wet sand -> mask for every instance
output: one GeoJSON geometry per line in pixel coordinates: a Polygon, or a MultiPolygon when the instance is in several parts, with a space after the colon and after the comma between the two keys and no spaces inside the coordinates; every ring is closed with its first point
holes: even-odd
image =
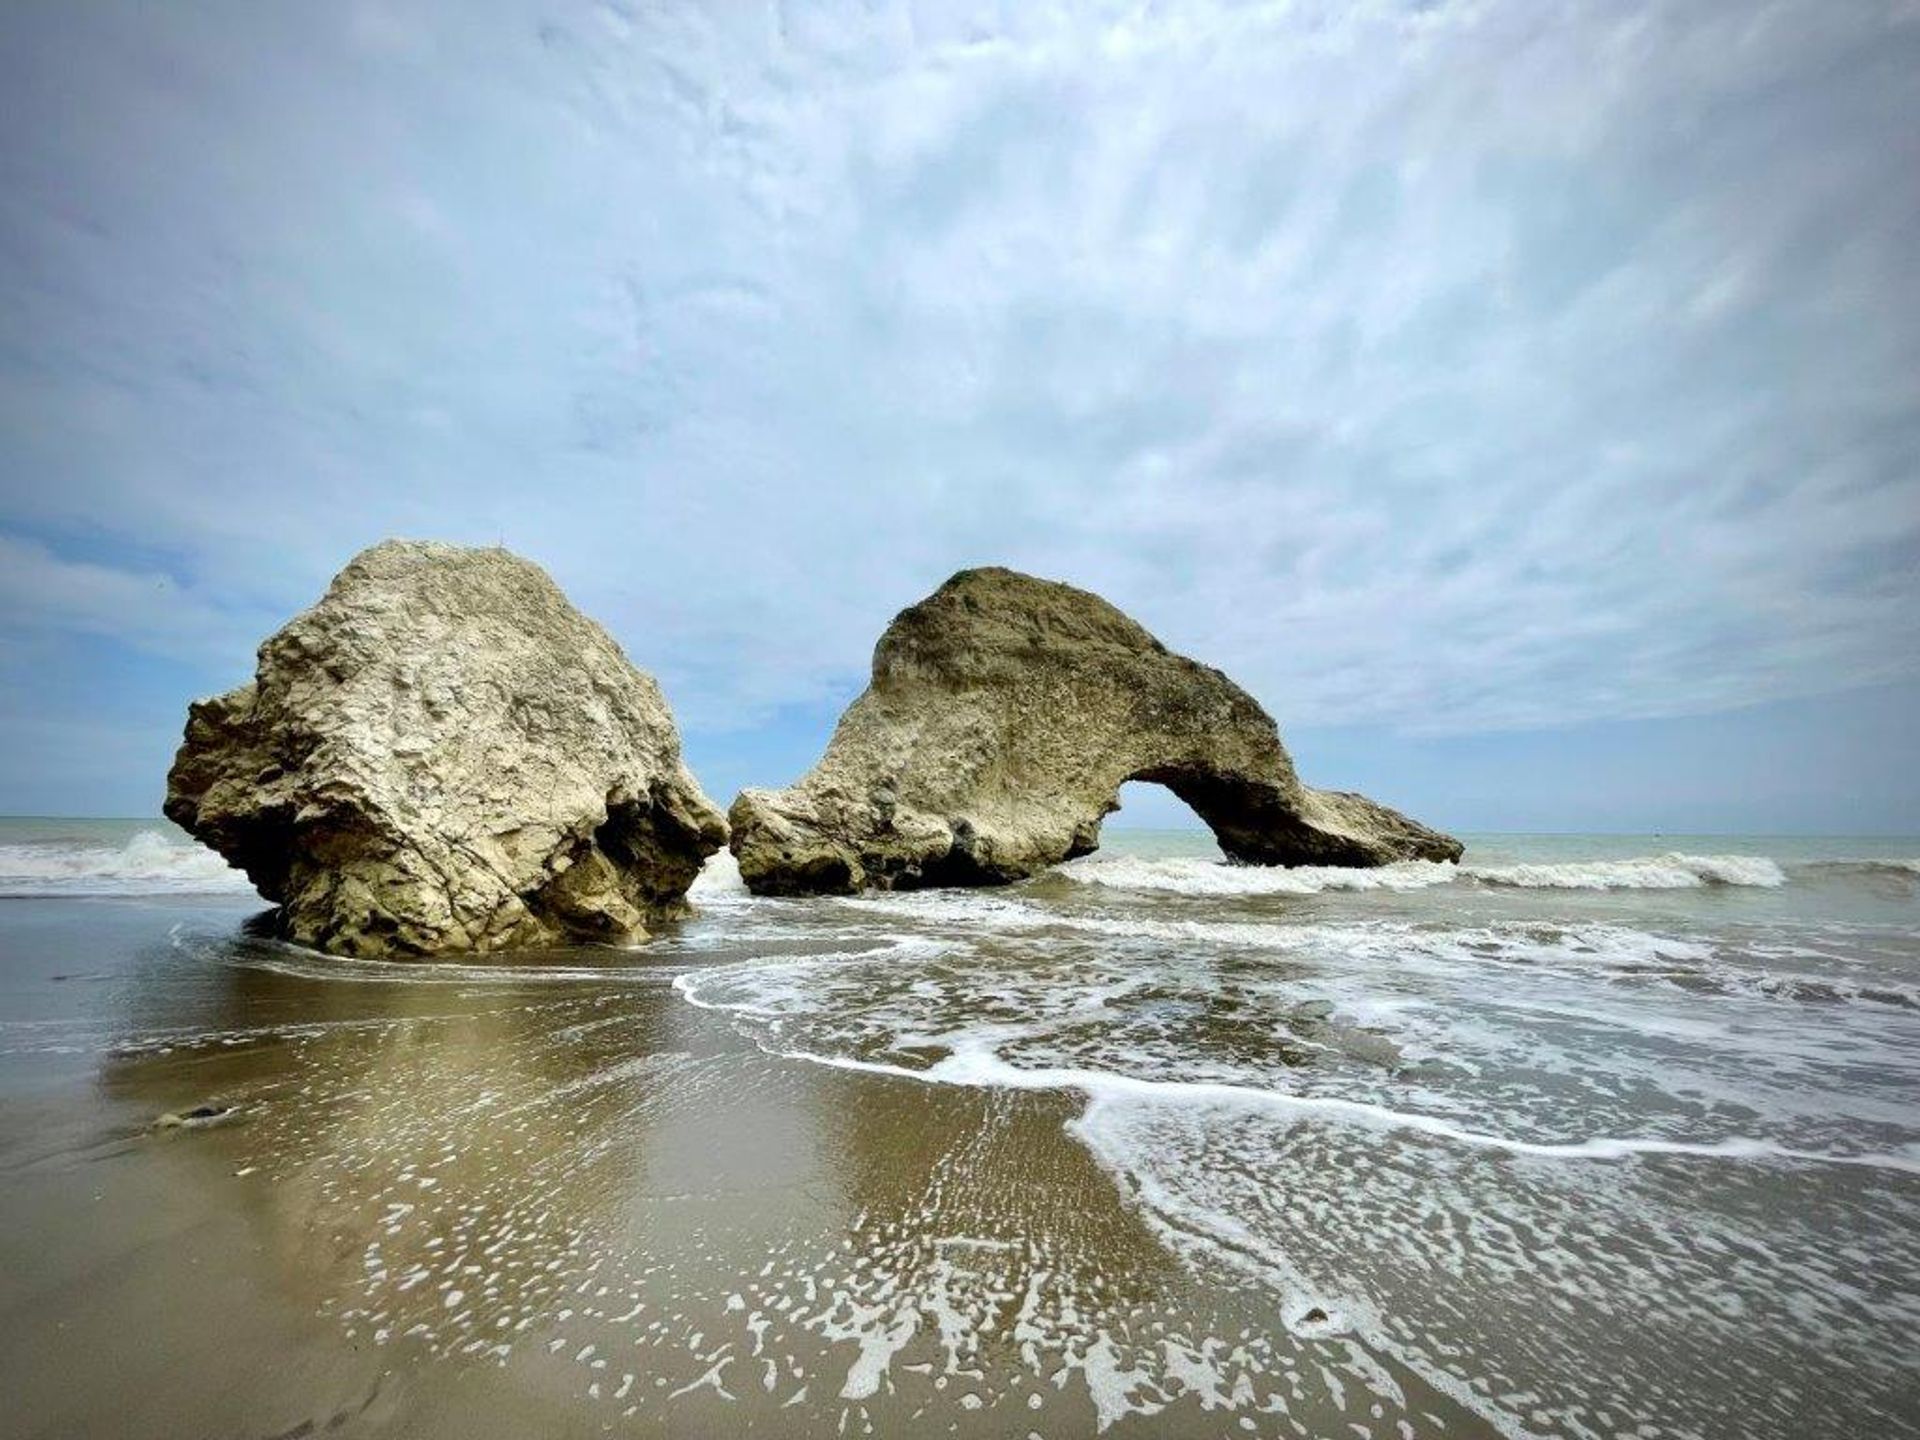
{"type": "MultiPolygon", "coordinates": [[[[247,935],[245,895],[65,896],[0,901],[0,1377],[9,1435],[808,1436],[1427,1437],[1548,1436],[1707,1440],[1920,1435],[1912,1336],[1920,1322],[1920,861],[1815,844],[1789,856],[1655,854],[1634,840],[1532,840],[1470,872],[1272,872],[1225,868],[1163,835],[1007,890],[778,903],[703,878],[699,915],[639,951],[573,950],[468,963],[380,964],[327,958],[247,935]]],[[[113,862],[150,868],[141,837],[113,862]]]]}
{"type": "Polygon", "coordinates": [[[1297,1337],[1259,1292],[1210,1285],[1171,1257],[1067,1128],[1078,1098],[943,1087],[772,1058],[676,994],[642,955],[603,979],[579,978],[582,954],[526,958],[429,981],[316,979],[260,943],[237,938],[228,964],[166,932],[216,928],[204,906],[46,901],[12,905],[0,921],[15,972],[42,972],[47,1050],[12,1055],[13,1094],[0,1122],[0,1306],[11,1433],[23,1436],[152,1434],[665,1435],[936,1433],[999,1436],[1283,1434],[1484,1432],[1480,1421],[1389,1362],[1363,1357],[1407,1397],[1401,1415],[1345,1404],[1338,1374],[1357,1362],[1352,1339],[1297,1337]],[[106,963],[88,968],[34,949],[69,936],[84,923],[106,963]],[[88,1062],[99,1023],[120,1033],[97,1068],[88,1062]],[[225,1113],[172,1125],[198,1106],[225,1113]]]}

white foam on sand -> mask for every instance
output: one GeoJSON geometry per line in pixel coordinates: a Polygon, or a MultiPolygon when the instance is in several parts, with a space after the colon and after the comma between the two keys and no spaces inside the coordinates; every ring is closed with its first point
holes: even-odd
{"type": "MultiPolygon", "coordinates": [[[[592,1046],[590,1068],[506,1067],[473,1087],[438,1083],[369,1101],[389,1123],[351,1126],[354,1143],[395,1162],[376,1199],[395,1211],[350,1314],[385,1343],[493,1346],[495,1317],[555,1345],[591,1398],[628,1407],[760,1397],[859,1434],[873,1404],[1041,1412],[1046,1434],[1197,1408],[1220,1433],[1267,1433],[1281,1413],[1352,1416],[1382,1435],[1414,1427],[1408,1371],[1506,1434],[1710,1430],[1705,1408],[1760,1372],[1790,1388],[1821,1353],[1843,1355],[1870,1406],[1898,1390],[1907,1302],[1877,1277],[1913,1273],[1900,1219],[1920,1162],[1910,1111],[1914,1010],[1868,947],[1878,930],[1824,939],[1770,906],[1575,904],[1551,884],[1462,905],[1468,887],[1501,883],[1439,865],[1336,874],[1347,887],[1447,891],[1270,908],[1045,881],[1015,890],[763,902],[747,896],[728,857],[715,857],[693,889],[700,916],[633,966],[403,963],[348,968],[355,980],[614,979],[665,985],[792,1068],[728,1046],[651,1049],[711,1027],[686,1011],[662,1033],[643,1010],[591,992],[503,996],[520,1026],[559,1056],[592,1046]],[[871,1215],[778,1240],[758,1273],[713,1278],[708,1244],[643,1246],[646,1271],[624,1276],[625,1226],[602,1238],[565,1224],[566,1198],[630,1185],[630,1145],[663,1117],[697,1130],[744,1075],[774,1102],[828,1095],[850,1124],[914,1108],[840,1106],[843,1084],[798,1084],[812,1065],[873,1075],[881,1092],[947,1085],[935,1112],[982,1117],[871,1215]],[[1257,1301],[1160,1315],[1130,1284],[1117,1286],[1077,1185],[1041,1202],[1005,1163],[1035,1117],[1061,1124],[1115,1180],[1117,1203],[1201,1277],[1257,1301]],[[463,1156],[497,1155],[484,1173],[468,1158],[429,1187],[410,1108],[425,1099],[463,1156]],[[525,1166],[520,1141],[591,1115],[559,1165],[525,1166]],[[636,1391],[616,1356],[657,1345],[674,1361],[636,1391]],[[1638,1312],[1648,1341],[1617,1355],[1611,1337],[1638,1312]],[[1740,907],[1761,915],[1724,925],[1711,912],[1740,907]],[[454,1257],[472,1243],[487,1273],[454,1257]],[[1767,1307],[1790,1286],[1791,1316],[1767,1307]]],[[[1238,883],[1277,872],[1158,860],[1144,873],[1238,883]]],[[[266,1117],[279,1147],[299,1144],[318,1093],[266,1117]]],[[[440,1024],[443,1007],[381,1006],[379,1025],[440,1024]]],[[[291,948],[246,942],[230,963],[294,965],[291,948]]],[[[358,1096],[361,1068],[341,1065],[326,1083],[358,1096]]],[[[406,1056],[462,1055],[464,1048],[406,1045],[406,1056]]]]}
{"type": "Polygon", "coordinates": [[[197,844],[175,840],[157,831],[143,831],[120,844],[71,841],[0,845],[0,897],[34,897],[76,895],[130,895],[168,893],[246,894],[253,890],[244,873],[228,865],[218,854],[197,844]]]}
{"type": "Polygon", "coordinates": [[[1356,1124],[1372,1129],[1416,1132],[1466,1146],[1537,1158],[1565,1160],[1620,1160],[1636,1154],[1853,1166],[1920,1174],[1920,1156],[1898,1152],[1832,1153],[1793,1149],[1760,1138],[1736,1136],[1708,1143],[1646,1137],[1594,1136],[1549,1144],[1463,1128],[1439,1117],[1331,1096],[1307,1096],[1220,1082],[1152,1080],[1096,1070],[1066,1067],[1023,1068],[1006,1062],[986,1051],[956,1053],[925,1070],[793,1051],[788,1057],[839,1068],[936,1083],[1019,1090],[1078,1090],[1091,1097],[1090,1114],[1101,1104],[1128,1099],[1156,1104],[1265,1110],[1356,1124]]]}
{"type": "MultiPolygon", "coordinates": [[[[1116,1101],[1187,1107],[1226,1107],[1426,1135],[1456,1145],[1542,1159],[1612,1161],[1639,1155],[1850,1166],[1920,1174],[1920,1156],[1905,1152],[1830,1152],[1799,1149],[1748,1135],[1696,1141],[1657,1137],[1594,1135],[1559,1141],[1538,1141],[1464,1126],[1438,1116],[1333,1095],[1301,1093],[1213,1079],[1151,1078],[1088,1066],[1014,1064],[996,1052],[1010,1027],[985,1023],[962,1033],[902,1034],[896,1041],[940,1044],[951,1052],[928,1067],[917,1068],[862,1056],[806,1049],[771,1031],[763,1035],[763,1048],[784,1058],[832,1068],[936,1084],[1007,1090],[1073,1090],[1088,1095],[1091,1109],[1116,1101]]],[[[672,985],[691,1004],[748,1018],[794,1017],[799,999],[817,987],[813,977],[839,957],[816,957],[777,965],[730,966],[676,975],[672,985]]]]}
{"type": "MultiPolygon", "coordinates": [[[[1373,1356],[1388,1355],[1510,1437],[1534,1433],[1518,1384],[1494,1388],[1448,1343],[1471,1334],[1488,1294],[1573,1296],[1575,1329],[1542,1328],[1514,1364],[1559,1407],[1577,1407],[1582,1395],[1563,1379],[1637,1266],[1706,1269],[1740,1228],[1710,1214],[1673,1228],[1674,1166],[1716,1167],[1716,1186],[1794,1185],[1827,1195],[1851,1172],[1875,1194],[1920,1173],[1920,1155],[1893,1113],[1847,1141],[1827,1125],[1793,1129],[1746,1088],[1759,1045],[1813,1103],[1824,1072],[1780,1043],[1806,1024],[1785,1016],[1740,1044],[1655,1025],[1672,1002],[1604,978],[1621,964],[1714,968],[1706,949],[1610,926],[1530,940],[1520,929],[1374,936],[1369,926],[1303,926],[1329,942],[1311,965],[1116,946],[1017,928],[991,943],[972,937],[984,913],[971,905],[939,914],[958,934],[879,964],[839,956],[747,962],[682,973],[673,984],[693,1005],[732,1016],[765,1052],[791,1061],[912,1084],[1084,1096],[1070,1129],[1163,1243],[1205,1272],[1224,1265],[1272,1293],[1295,1337],[1342,1347],[1324,1381],[1392,1397],[1393,1377],[1366,1373],[1373,1356]],[[1439,1025],[1446,1074],[1380,1070],[1345,1053],[1357,995],[1399,1042],[1439,1025]],[[1592,1050],[1570,1025],[1609,1002],[1621,1035],[1601,1084],[1589,1084],[1592,1050]],[[1303,1009],[1311,1060],[1281,1064],[1235,1037],[1282,1034],[1303,1009]],[[1613,1100],[1666,1078],[1699,1114],[1692,1123],[1613,1100]],[[1483,1061],[1510,1072],[1498,1090],[1459,1079],[1483,1061]],[[1396,1290],[1396,1275],[1452,1275],[1454,1284],[1396,1290]],[[1370,1249],[1355,1257],[1338,1237],[1369,1226],[1370,1249]],[[1388,965],[1353,954],[1377,940],[1388,965]],[[1294,1002],[1314,993],[1332,997],[1330,1010],[1294,1002]],[[1728,1109],[1711,1103],[1717,1083],[1728,1086],[1728,1109]],[[1435,942],[1432,954],[1405,948],[1416,937],[1435,942]],[[1598,1242],[1630,1232],[1620,1252],[1598,1242]]],[[[1162,1409],[1173,1378],[1206,1408],[1254,1409],[1211,1383],[1232,1367],[1187,1375],[1184,1356],[1107,1355],[1098,1341],[1100,1315],[1084,1312],[1063,1322],[1102,1424],[1162,1409]]],[[[1808,1228],[1776,1239],[1806,1267],[1809,1313],[1820,1325],[1858,1324],[1844,1277],[1855,1261],[1808,1228]]],[[[867,1395],[912,1335],[897,1309],[851,1316],[859,1349],[846,1394],[867,1395]]],[[[1699,1009],[1731,1006],[1749,1028],[1761,1020],[1740,993],[1701,998],[1699,1009]]],[[[1765,1291],[1770,1254],[1739,1271],[1740,1286],[1765,1291]]],[[[1642,1397],[1648,1415],[1685,1410],[1680,1394],[1642,1397]]],[[[1872,1033],[1898,1038],[1905,1014],[1888,1009],[1872,1033]]],[[[1705,1306],[1694,1320],[1708,1327],[1725,1319],[1705,1306]]],[[[1827,1057],[1850,1073],[1861,1057],[1827,1057]]]]}

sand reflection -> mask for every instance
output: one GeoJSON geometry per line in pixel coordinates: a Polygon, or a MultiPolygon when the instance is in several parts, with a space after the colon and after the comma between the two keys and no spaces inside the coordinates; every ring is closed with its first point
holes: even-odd
{"type": "Polygon", "coordinates": [[[632,962],[575,952],[490,965],[349,968],[247,939],[180,948],[144,967],[127,1003],[127,1039],[101,1072],[106,1092],[149,1113],[231,1106],[222,1123],[144,1137],[189,1161],[212,1204],[245,1212],[258,1237],[264,1285],[386,1356],[471,1433],[499,1433],[536,1398],[647,1431],[696,1433],[761,1422],[774,1432],[886,1433],[934,1408],[967,1433],[1082,1433],[1096,1423],[1218,1424],[1216,1411],[1338,1413],[1337,1388],[1302,1388],[1290,1338],[1256,1297],[1216,1291],[1172,1260],[1119,1186],[1065,1130],[1080,1097],[962,1089],[824,1068],[765,1054],[724,1019],[682,1002],[669,980],[692,957],[666,950],[632,962]],[[490,1407],[476,1414],[438,1391],[449,1372],[474,1376],[490,1407]]]}

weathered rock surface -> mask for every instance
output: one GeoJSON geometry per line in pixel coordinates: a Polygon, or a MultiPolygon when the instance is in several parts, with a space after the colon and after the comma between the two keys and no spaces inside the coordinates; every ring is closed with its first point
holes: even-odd
{"type": "Polygon", "coordinates": [[[1009,882],[1097,848],[1102,818],[1116,808],[1118,786],[1131,779],[1158,781],[1176,793],[1211,827],[1227,856],[1252,863],[1372,866],[1409,858],[1457,860],[1462,845],[1358,794],[1312,790],[1299,781],[1273,721],[1250,696],[1218,671],[1174,654],[1118,609],[1090,593],[999,568],[965,570],[895,619],[876,646],[870,688],[845,712],[820,763],[789,790],[742,792],[730,811],[733,850],[747,885],[759,894],[784,894],[1009,882]]]}
{"type": "Polygon", "coordinates": [[[261,645],[254,682],[191,706],[183,743],[169,775],[166,814],[245,871],[263,896],[279,904],[278,927],[291,940],[366,958],[476,951],[580,939],[626,940],[684,909],[684,894],[705,858],[726,841],[724,819],[683,766],[677,729],[656,683],[632,665],[602,628],[579,613],[540,568],[505,551],[390,540],[355,557],[319,602],[261,645]]]}

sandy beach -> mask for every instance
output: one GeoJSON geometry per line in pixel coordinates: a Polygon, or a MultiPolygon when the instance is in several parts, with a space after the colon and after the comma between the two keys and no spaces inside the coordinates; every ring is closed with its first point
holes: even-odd
{"type": "Polygon", "coordinates": [[[1166,888],[1258,884],[1171,836],[1121,842],[1089,880],[1050,879],[1000,894],[780,903],[709,886],[701,914],[652,948],[412,965],[325,958],[247,934],[241,895],[58,895],[0,901],[7,968],[0,1179],[4,1384],[21,1435],[156,1434],[1135,1435],[1901,1434],[1915,1428],[1905,1353],[1920,1176],[1911,1136],[1912,938],[1887,923],[1914,903],[1896,864],[1828,891],[1769,860],[1783,883],[1628,889],[1435,886],[1205,897],[1166,888]],[[1773,977],[1748,977],[1697,939],[1709,918],[1727,940],[1735,916],[1774,935],[1773,977]],[[1522,966],[1532,977],[1531,1058],[1511,1055],[1488,984],[1522,966]],[[1615,1030],[1608,1075],[1545,1053],[1562,1023],[1615,1030]],[[1834,908],[1822,965],[1802,932],[1797,961],[1780,953],[1783,910],[1834,908]],[[1437,1055],[1417,1001],[1452,991],[1451,1062],[1437,1055]],[[1577,1022],[1542,1020],[1575,984],[1606,1009],[1577,1022]],[[1389,985],[1352,961],[1368,935],[1403,973],[1389,985]],[[1770,1078],[1726,1047],[1740,1031],[1773,1054],[1770,1078]],[[1823,1108],[1821,1085],[1854,1075],[1852,1102],[1823,1108]],[[1892,1070],[1857,1081],[1876,1044],[1892,1070]],[[1641,1048],[1668,1078],[1650,1089],[1641,1048]]]}

